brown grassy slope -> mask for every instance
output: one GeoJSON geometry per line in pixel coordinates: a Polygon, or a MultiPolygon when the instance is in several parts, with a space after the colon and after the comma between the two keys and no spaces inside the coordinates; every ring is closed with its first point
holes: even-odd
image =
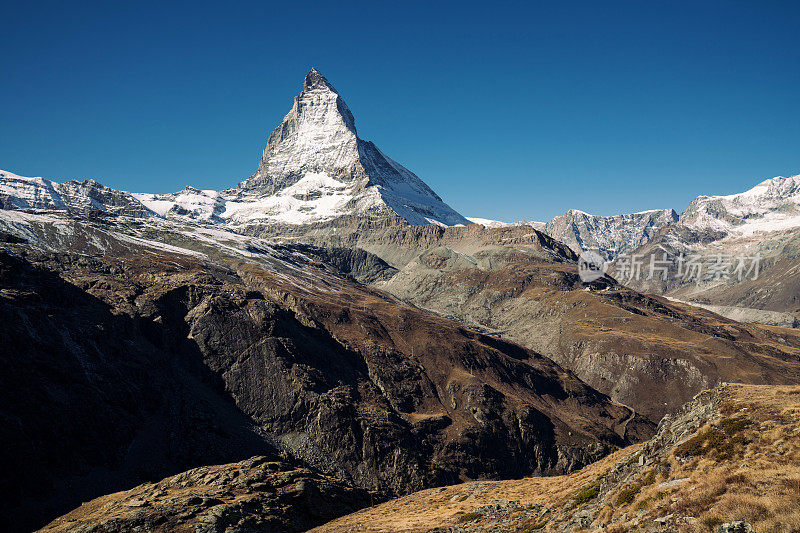
{"type": "Polygon", "coordinates": [[[313,530],[318,533],[352,531],[385,532],[427,532],[439,527],[453,527],[452,531],[666,531],[699,532],[715,531],[717,524],[739,520],[749,521],[759,532],[800,532],[800,386],[728,385],[702,394],[677,415],[662,422],[657,435],[647,443],[626,448],[573,474],[555,477],[465,484],[423,491],[346,516],[313,530]]]}

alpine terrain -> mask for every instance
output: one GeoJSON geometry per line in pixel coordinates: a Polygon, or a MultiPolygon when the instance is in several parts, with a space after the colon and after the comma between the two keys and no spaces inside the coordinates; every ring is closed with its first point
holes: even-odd
{"type": "MultiPolygon", "coordinates": [[[[767,477],[796,457],[796,386],[800,379],[800,330],[746,322],[686,302],[769,310],[786,317],[798,312],[800,178],[774,178],[739,196],[697,198],[681,216],[668,209],[605,218],[572,211],[547,223],[506,224],[462,217],[418,177],[358,136],[352,112],[328,80],[312,68],[283,122],[271,132],[254,173],[227,190],[186,189],[168,194],[118,191],[92,180],[59,182],[0,171],[0,404],[2,463],[0,529],[92,532],[157,531],[229,532],[322,530],[521,531],[648,526],[673,530],[726,521],[736,503],[719,492],[722,478],[745,491],[759,484],[746,463],[767,477]],[[735,285],[731,276],[702,283],[628,280],[612,274],[587,283],[578,274],[578,252],[592,247],[617,264],[625,254],[706,252],[762,254],[762,277],[735,285]],[[763,454],[756,428],[786,439],[763,454]],[[689,482],[694,466],[717,477],[689,482]],[[736,446],[721,446],[718,435],[736,436],[736,446]],[[725,460],[716,470],[704,462],[709,456],[725,460]]],[[[767,526],[795,523],[796,474],[782,473],[775,502],[756,502],[767,514],[742,518],[767,526]]]]}
{"type": "Polygon", "coordinates": [[[693,200],[676,222],[634,251],[648,262],[651,255],[672,258],[674,264],[666,281],[655,275],[653,279],[632,280],[629,285],[640,290],[659,293],[698,304],[735,319],[798,327],[800,323],[800,175],[768,179],[742,193],[725,196],[701,196],[693,200]],[[678,272],[678,259],[682,254],[685,259],[695,258],[704,265],[701,273],[684,271],[681,276],[678,272]]]}

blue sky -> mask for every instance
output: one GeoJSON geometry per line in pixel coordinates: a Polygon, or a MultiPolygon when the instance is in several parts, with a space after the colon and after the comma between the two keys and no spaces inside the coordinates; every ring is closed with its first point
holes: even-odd
{"type": "Polygon", "coordinates": [[[133,191],[170,192],[188,184],[202,188],[227,188],[254,172],[266,138],[288,110],[307,70],[314,65],[331,81],[353,110],[360,135],[418,174],[462,214],[503,220],[548,219],[572,207],[603,215],[672,206],[680,212],[695,195],[737,193],[772,175],[800,174],[800,3],[761,1],[636,2],[367,2],[270,4],[266,2],[3,2],[3,45],[0,49],[0,169],[61,180],[92,177],[112,187],[133,191]]]}

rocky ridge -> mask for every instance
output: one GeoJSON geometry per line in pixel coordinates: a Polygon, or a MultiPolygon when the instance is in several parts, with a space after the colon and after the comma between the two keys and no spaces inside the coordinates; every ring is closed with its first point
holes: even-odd
{"type": "Polygon", "coordinates": [[[219,531],[236,532],[303,532],[319,524],[369,505],[372,499],[366,491],[355,489],[339,480],[308,469],[257,456],[238,463],[202,467],[184,472],[158,482],[141,485],[129,490],[98,498],[57,519],[40,530],[44,532],[106,533],[131,531],[215,533],[219,531]]]}
{"type": "Polygon", "coordinates": [[[678,220],[678,216],[673,209],[662,209],[630,214],[610,216],[598,216],[575,210],[569,210],[563,215],[554,218],[545,224],[543,231],[552,237],[568,245],[579,254],[583,250],[597,250],[606,260],[611,260],[618,255],[628,253],[651,240],[659,230],[672,224],[678,220]]]}

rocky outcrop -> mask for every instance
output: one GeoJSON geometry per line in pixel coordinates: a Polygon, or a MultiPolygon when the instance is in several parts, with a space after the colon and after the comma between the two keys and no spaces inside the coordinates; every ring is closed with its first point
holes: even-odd
{"type": "Polygon", "coordinates": [[[315,246],[307,244],[289,244],[278,247],[299,252],[315,258],[332,266],[342,273],[350,275],[361,283],[367,284],[387,280],[397,273],[397,269],[391,266],[376,255],[359,248],[328,247],[315,246]]]}
{"type": "Polygon", "coordinates": [[[168,532],[173,531],[193,531],[197,533],[214,533],[220,531],[239,533],[260,531],[282,533],[306,531],[315,526],[368,505],[372,500],[365,490],[355,489],[339,480],[316,472],[264,457],[254,457],[238,463],[196,468],[154,483],[148,483],[129,490],[98,498],[57,519],[43,528],[42,532],[120,533],[134,531],[168,532]]]}
{"type": "Polygon", "coordinates": [[[42,256],[36,263],[19,258],[19,253],[0,252],[0,335],[4,341],[0,356],[0,420],[0,445],[4,449],[0,463],[4,474],[0,483],[0,529],[7,531],[29,531],[73,507],[100,494],[112,492],[203,464],[229,462],[260,454],[278,457],[275,446],[266,439],[259,428],[218,389],[209,372],[203,370],[197,348],[175,330],[160,333],[168,342],[168,346],[154,344],[159,325],[115,310],[115,304],[134,301],[140,288],[137,284],[115,284],[112,277],[125,275],[122,267],[77,256],[42,256]],[[107,303],[59,277],[56,270],[105,270],[108,281],[96,280],[114,297],[107,303]]]}

